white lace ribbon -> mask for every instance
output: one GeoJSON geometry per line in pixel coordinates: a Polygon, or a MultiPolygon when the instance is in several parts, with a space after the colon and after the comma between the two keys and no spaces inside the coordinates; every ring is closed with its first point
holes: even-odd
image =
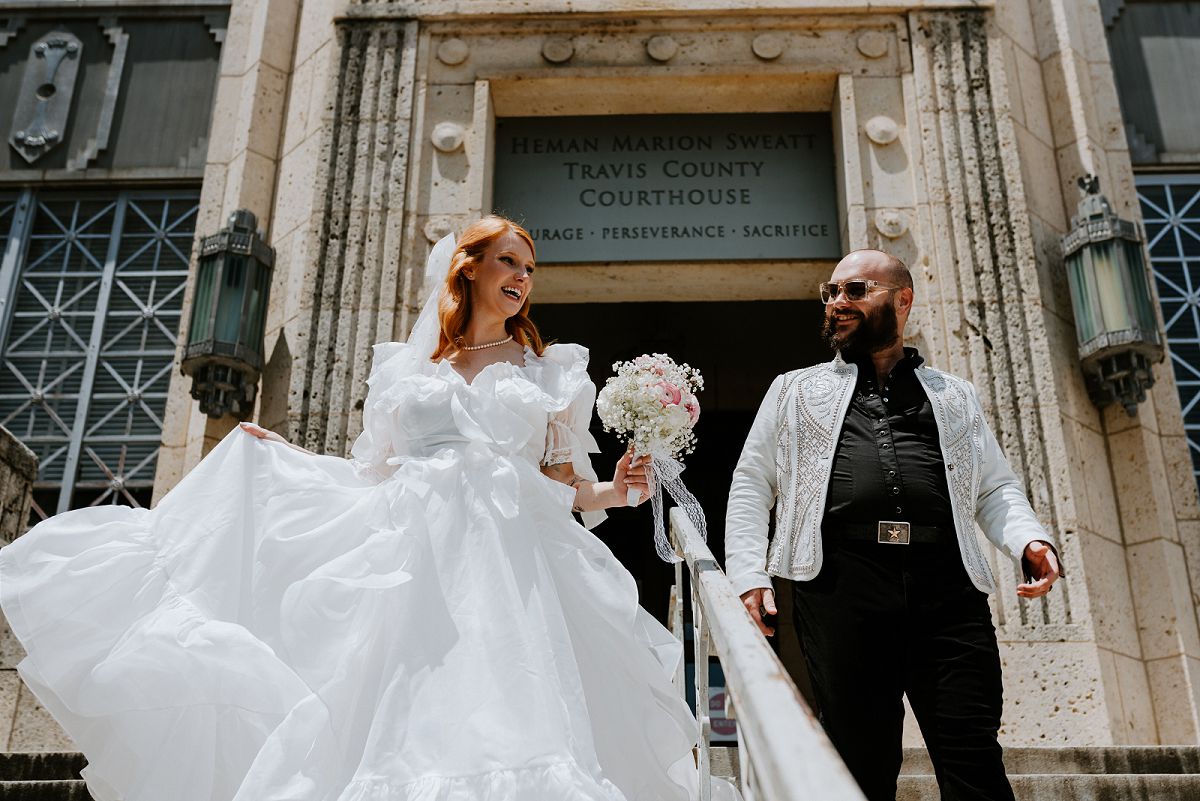
{"type": "Polygon", "coordinates": [[[661,559],[669,563],[678,563],[681,559],[671,545],[666,529],[664,517],[663,489],[665,489],[677,506],[681,507],[702,538],[707,541],[707,527],[706,520],[702,507],[695,497],[686,487],[680,477],[685,467],[681,462],[673,458],[652,455],[650,466],[654,487],[651,497],[655,531],[655,543],[657,552],[661,559]]]}

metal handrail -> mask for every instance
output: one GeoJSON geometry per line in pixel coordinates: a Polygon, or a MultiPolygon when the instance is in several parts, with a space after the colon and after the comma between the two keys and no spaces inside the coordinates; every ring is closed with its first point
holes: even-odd
{"type": "MultiPolygon", "coordinates": [[[[696,707],[700,742],[697,761],[701,801],[710,801],[710,722],[708,712],[708,657],[718,656],[726,677],[726,692],[736,716],[742,794],[745,801],[787,801],[818,798],[829,801],[863,801],[863,795],[771,647],[744,610],[743,604],[702,538],[681,508],[671,509],[670,526],[672,542],[683,561],[676,564],[675,602],[671,620],[676,636],[683,640],[683,613],[679,599],[684,567],[689,569],[694,630],[696,707]]],[[[681,668],[676,680],[681,691],[686,693],[681,668]]]]}

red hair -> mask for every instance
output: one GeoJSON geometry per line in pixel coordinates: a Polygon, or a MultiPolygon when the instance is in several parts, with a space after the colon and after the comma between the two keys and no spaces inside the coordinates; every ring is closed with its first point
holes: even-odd
{"type": "MultiPolygon", "coordinates": [[[[436,361],[449,350],[462,348],[465,343],[463,337],[472,314],[470,282],[464,272],[476,266],[496,240],[508,233],[516,234],[528,245],[531,254],[535,254],[534,242],[526,229],[514,222],[500,216],[490,215],[468,226],[458,240],[447,275],[445,289],[439,302],[439,343],[431,358],[436,361]]],[[[543,353],[545,345],[535,325],[528,316],[530,301],[528,295],[518,312],[505,321],[505,330],[520,344],[527,345],[540,357],[543,353]]]]}

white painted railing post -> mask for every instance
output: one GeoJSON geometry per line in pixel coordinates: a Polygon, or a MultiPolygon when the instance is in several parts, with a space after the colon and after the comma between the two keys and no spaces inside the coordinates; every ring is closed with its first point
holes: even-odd
{"type": "MultiPolygon", "coordinates": [[[[698,767],[701,778],[711,776],[711,714],[709,698],[709,669],[710,635],[704,611],[697,595],[693,591],[692,596],[694,659],[694,681],[697,719],[699,726],[698,757],[698,767]]],[[[700,790],[700,801],[710,801],[711,793],[711,784],[707,781],[701,781],[699,786],[700,790]]],[[[697,576],[694,572],[691,580],[694,588],[697,576]]]]}
{"type": "MultiPolygon", "coordinates": [[[[698,742],[697,763],[701,801],[709,801],[711,767],[708,662],[710,653],[718,657],[725,673],[727,699],[736,713],[741,789],[745,801],[863,801],[863,796],[779,660],[747,614],[733,588],[686,514],[676,507],[670,514],[672,542],[684,561],[676,565],[676,585],[672,593],[671,622],[675,635],[684,641],[682,582],[686,564],[691,586],[698,742]]],[[[687,694],[682,675],[677,674],[678,690],[687,694]]]]}

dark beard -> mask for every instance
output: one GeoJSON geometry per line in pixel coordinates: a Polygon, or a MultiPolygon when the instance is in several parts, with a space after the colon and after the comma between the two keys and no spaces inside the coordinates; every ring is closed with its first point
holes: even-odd
{"type": "Polygon", "coordinates": [[[898,321],[894,306],[889,303],[881,307],[879,311],[869,314],[859,313],[860,324],[850,333],[839,336],[833,317],[825,316],[822,325],[822,338],[831,349],[840,352],[845,360],[852,361],[868,357],[872,354],[890,347],[899,340],[898,321]]]}

